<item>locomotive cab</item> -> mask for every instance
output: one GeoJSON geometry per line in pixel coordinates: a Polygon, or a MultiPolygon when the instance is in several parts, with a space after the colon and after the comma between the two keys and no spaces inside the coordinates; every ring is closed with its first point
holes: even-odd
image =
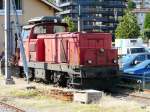
{"type": "Polygon", "coordinates": [[[62,23],[61,20],[61,18],[57,17],[53,17],[46,16],[42,17],[37,17],[33,18],[30,20],[29,20],[27,25],[23,26],[22,33],[23,40],[28,39],[26,38],[34,39],[38,38],[36,36],[39,34],[52,34],[60,32],[65,32],[67,31],[67,27],[68,27],[66,23],[62,23]]]}
{"type": "MultiPolygon", "coordinates": [[[[40,35],[54,34],[60,32],[65,32],[67,31],[67,27],[68,27],[66,23],[62,23],[61,20],[61,18],[57,17],[41,16],[43,17],[37,17],[33,18],[30,20],[29,20],[27,25],[23,26],[21,36],[23,40],[24,43],[25,53],[28,61],[42,61],[46,60],[44,59],[45,54],[44,56],[45,53],[44,48],[45,50],[44,45],[44,40],[42,39],[37,39],[37,36],[40,35]],[[36,54],[32,52],[37,51],[36,54]]],[[[22,64],[21,59],[19,63],[22,67],[22,64]]],[[[17,51],[19,51],[18,49],[17,51]]]]}

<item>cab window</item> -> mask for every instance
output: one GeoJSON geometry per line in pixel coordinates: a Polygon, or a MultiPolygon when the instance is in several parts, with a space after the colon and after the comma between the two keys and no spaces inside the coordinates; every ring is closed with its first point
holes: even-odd
{"type": "Polygon", "coordinates": [[[38,25],[40,26],[35,26],[33,32],[35,34],[51,34],[61,32],[65,32],[65,27],[64,26],[54,25],[38,25]]]}
{"type": "Polygon", "coordinates": [[[45,34],[46,32],[47,27],[45,26],[36,26],[34,29],[33,33],[36,34],[45,34]]]}

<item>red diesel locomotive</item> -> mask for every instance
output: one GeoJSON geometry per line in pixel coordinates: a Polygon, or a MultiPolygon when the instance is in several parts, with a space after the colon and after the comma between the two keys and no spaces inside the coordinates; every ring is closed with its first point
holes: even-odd
{"type": "MultiPolygon", "coordinates": [[[[70,33],[72,32],[67,32],[67,24],[60,22],[60,19],[56,17],[39,17],[30,20],[28,25],[24,26],[21,34],[23,39],[25,51],[28,63],[29,71],[31,79],[38,78],[46,79],[47,81],[51,82],[60,86],[75,87],[93,88],[94,87],[105,87],[108,85],[113,85],[116,83],[114,82],[118,77],[118,69],[117,54],[117,50],[112,48],[112,43],[111,45],[112,39],[111,34],[107,33],[98,33],[76,32],[70,33]]],[[[18,65],[21,71],[23,65],[22,64],[21,58],[19,58],[18,65]]]]}

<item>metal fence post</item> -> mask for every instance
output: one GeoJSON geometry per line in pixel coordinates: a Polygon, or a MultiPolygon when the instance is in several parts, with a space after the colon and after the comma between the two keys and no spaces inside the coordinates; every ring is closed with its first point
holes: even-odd
{"type": "Polygon", "coordinates": [[[142,88],[144,91],[145,87],[145,73],[146,75],[145,71],[142,78],[142,88]]]}

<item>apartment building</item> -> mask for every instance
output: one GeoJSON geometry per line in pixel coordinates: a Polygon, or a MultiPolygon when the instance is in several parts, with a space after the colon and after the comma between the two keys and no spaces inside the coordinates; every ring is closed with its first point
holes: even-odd
{"type": "Polygon", "coordinates": [[[149,13],[150,11],[150,0],[133,0],[133,1],[136,5],[136,9],[135,9],[132,11],[136,14],[138,23],[142,31],[144,28],[144,22],[146,13],[149,13]]]}
{"type": "Polygon", "coordinates": [[[123,10],[126,6],[125,5],[125,0],[56,0],[57,5],[61,8],[62,8],[63,11],[58,14],[62,16],[62,17],[69,16],[71,17],[76,24],[77,26],[78,21],[78,17],[80,17],[80,21],[81,31],[98,31],[107,32],[111,32],[113,33],[116,27],[118,22],[118,18],[121,16],[123,16],[123,10]]]}

